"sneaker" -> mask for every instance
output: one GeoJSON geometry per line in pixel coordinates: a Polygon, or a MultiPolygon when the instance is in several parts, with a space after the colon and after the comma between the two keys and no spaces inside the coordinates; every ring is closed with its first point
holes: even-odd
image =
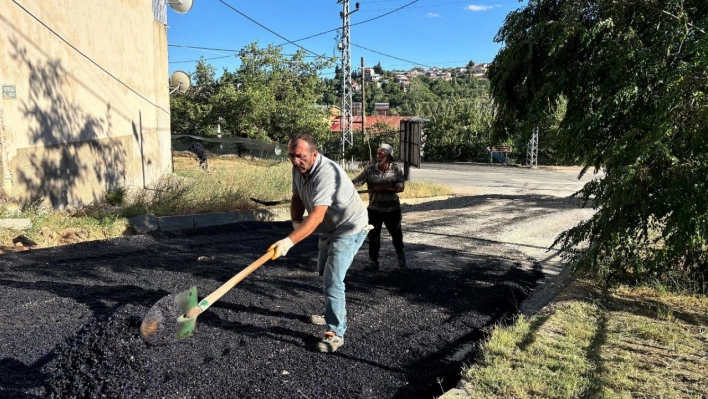
{"type": "Polygon", "coordinates": [[[325,338],[317,344],[317,349],[319,352],[328,353],[334,352],[345,343],[343,337],[338,336],[333,332],[329,331],[325,333],[325,338]]]}
{"type": "Polygon", "coordinates": [[[320,315],[314,315],[310,316],[310,323],[316,325],[326,325],[326,322],[324,316],[320,315]]]}
{"type": "Polygon", "coordinates": [[[366,265],[363,269],[367,271],[374,271],[379,269],[379,262],[375,260],[371,260],[368,265],[366,265]]]}
{"type": "Polygon", "coordinates": [[[401,254],[397,254],[397,261],[399,268],[405,268],[406,266],[406,258],[404,253],[399,253],[401,254]]]}

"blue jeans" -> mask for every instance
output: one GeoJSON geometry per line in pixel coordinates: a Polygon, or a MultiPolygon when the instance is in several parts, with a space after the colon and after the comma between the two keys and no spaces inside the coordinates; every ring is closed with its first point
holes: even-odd
{"type": "Polygon", "coordinates": [[[318,258],[318,271],[323,277],[325,301],[325,312],[324,316],[329,330],[342,338],[346,330],[346,307],[344,278],[353,261],[355,255],[362,245],[368,233],[363,231],[355,234],[335,238],[327,242],[320,239],[318,246],[319,251],[318,258]]]}

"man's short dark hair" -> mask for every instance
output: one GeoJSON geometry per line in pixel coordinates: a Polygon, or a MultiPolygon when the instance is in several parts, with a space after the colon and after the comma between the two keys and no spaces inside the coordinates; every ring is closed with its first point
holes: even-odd
{"type": "Polygon", "coordinates": [[[309,147],[311,151],[317,150],[317,142],[313,135],[309,133],[303,132],[293,133],[289,138],[289,144],[291,141],[294,145],[298,141],[302,140],[307,142],[309,147]]]}

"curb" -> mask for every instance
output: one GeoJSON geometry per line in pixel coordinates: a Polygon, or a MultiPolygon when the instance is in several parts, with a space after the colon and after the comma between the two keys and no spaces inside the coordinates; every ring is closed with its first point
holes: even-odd
{"type": "Polygon", "coordinates": [[[129,220],[130,227],[138,234],[144,234],[155,231],[167,232],[222,225],[248,221],[276,221],[280,219],[276,213],[263,209],[234,212],[227,212],[170,216],[158,217],[148,214],[135,217],[129,220]]]}
{"type": "Polygon", "coordinates": [[[275,221],[275,215],[271,212],[267,210],[252,210],[248,211],[215,213],[159,217],[157,219],[158,225],[158,229],[163,232],[168,231],[184,230],[196,228],[222,225],[247,221],[275,221]]]}
{"type": "MultiPolygon", "coordinates": [[[[265,222],[284,221],[290,220],[289,212],[278,212],[265,209],[258,209],[246,211],[183,215],[158,217],[149,214],[139,216],[129,220],[130,225],[137,234],[144,234],[155,231],[168,232],[236,223],[250,221],[261,221],[265,222]]],[[[442,196],[402,199],[401,204],[405,206],[415,205],[427,202],[446,200],[454,197],[454,195],[442,196]]]]}

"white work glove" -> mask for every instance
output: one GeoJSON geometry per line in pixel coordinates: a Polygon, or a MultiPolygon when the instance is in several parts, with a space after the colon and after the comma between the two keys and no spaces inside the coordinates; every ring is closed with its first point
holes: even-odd
{"type": "Polygon", "coordinates": [[[294,245],[292,241],[289,237],[287,237],[278,241],[269,247],[267,251],[274,251],[271,260],[274,260],[281,256],[285,256],[289,250],[294,245]]]}

